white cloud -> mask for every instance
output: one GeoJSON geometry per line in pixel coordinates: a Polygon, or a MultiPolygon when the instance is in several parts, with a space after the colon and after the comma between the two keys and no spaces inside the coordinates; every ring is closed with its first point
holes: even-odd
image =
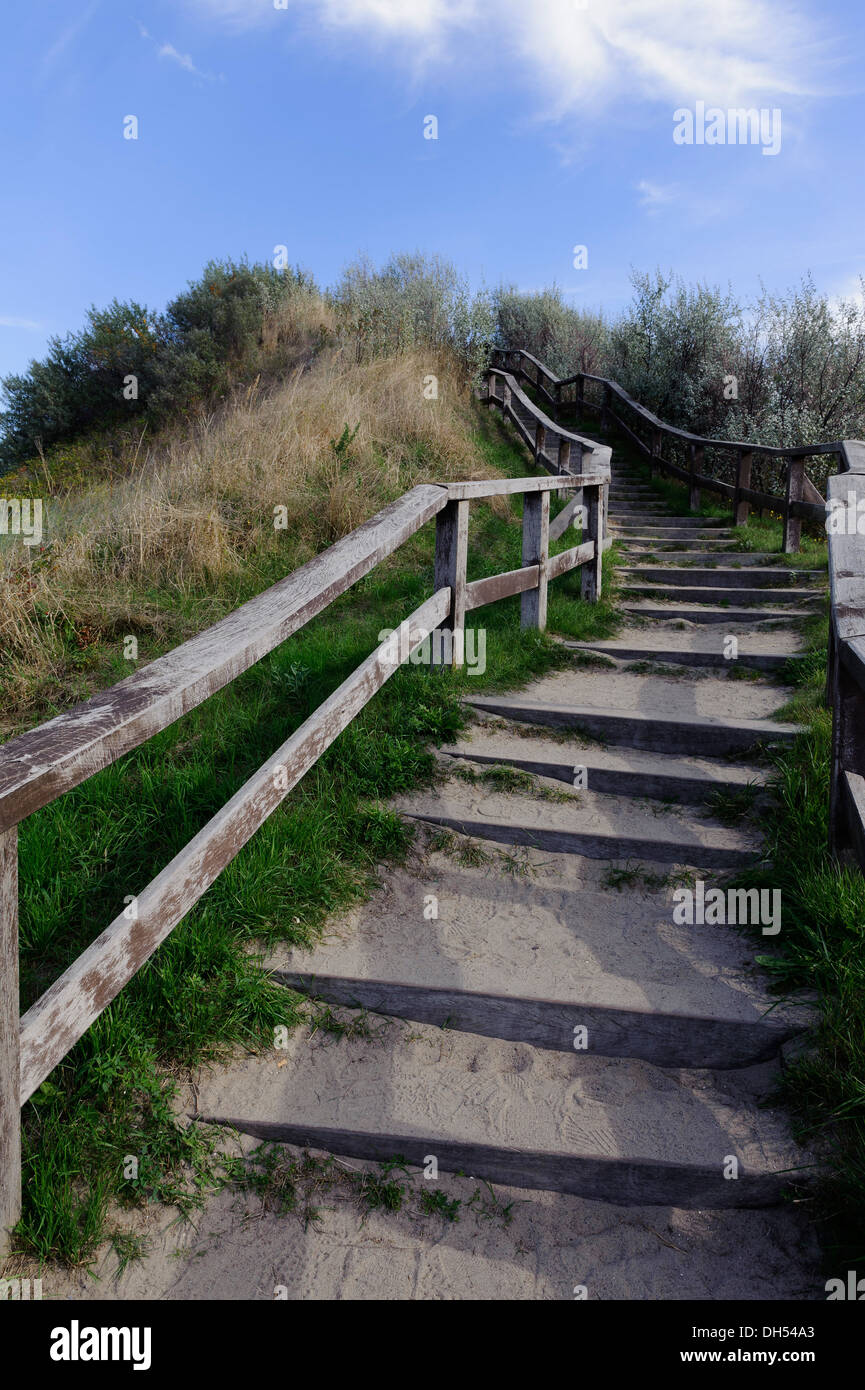
{"type": "MultiPolygon", "coordinates": [[[[311,17],[332,30],[357,30],[369,38],[425,42],[414,58],[429,61],[446,54],[466,56],[467,41],[476,40],[482,61],[503,52],[513,58],[539,90],[545,114],[554,119],[572,112],[599,114],[624,101],[661,101],[677,105],[698,100],[729,106],[759,99],[759,104],[816,91],[819,85],[817,66],[828,50],[818,39],[813,22],[786,0],[724,0],[724,4],[696,3],[692,0],[589,0],[585,8],[576,0],[500,0],[492,7],[475,0],[288,0],[288,10],[311,17]]],[[[201,12],[237,28],[285,20],[271,0],[186,0],[201,12]]]]}
{"type": "Polygon", "coordinates": [[[41,331],[43,326],[40,323],[14,316],[0,315],[0,327],[36,331],[41,331]]]}

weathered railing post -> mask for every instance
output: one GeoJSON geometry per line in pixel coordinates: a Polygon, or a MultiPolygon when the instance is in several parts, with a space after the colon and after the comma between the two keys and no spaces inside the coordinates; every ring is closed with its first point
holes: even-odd
{"type": "Polygon", "coordinates": [[[468,536],[469,502],[465,500],[449,501],[437,517],[434,574],[434,593],[444,587],[451,587],[451,611],[440,632],[451,632],[451,655],[448,663],[442,650],[444,642],[433,634],[431,645],[431,664],[461,667],[464,662],[466,596],[466,569],[468,536]]]}
{"type": "Polygon", "coordinates": [[[521,597],[521,627],[545,630],[547,621],[547,596],[548,576],[550,492],[546,490],[538,493],[525,493],[523,501],[522,566],[538,564],[538,583],[536,587],[523,593],[521,597]]]}
{"type": "Polygon", "coordinates": [[[9,1254],[11,1231],[21,1216],[20,1072],[19,1041],[20,1031],[17,854],[17,826],[0,833],[0,1260],[9,1254]]]}
{"type": "Polygon", "coordinates": [[[697,445],[692,443],[689,447],[690,457],[689,470],[690,474],[689,485],[689,506],[692,511],[698,511],[700,506],[700,489],[695,476],[703,471],[704,448],[702,444],[697,445]]]}
{"type": "Polygon", "coordinates": [[[603,432],[608,432],[610,427],[610,419],[612,394],[609,384],[605,383],[603,390],[603,397],[600,416],[600,424],[603,432]]]}
{"type": "Polygon", "coordinates": [[[602,576],[603,542],[605,531],[605,517],[604,486],[594,485],[584,488],[586,520],[583,530],[583,541],[593,541],[595,545],[594,557],[581,566],[581,576],[582,596],[585,601],[596,602],[602,595],[602,576]]]}
{"type": "Polygon", "coordinates": [[[580,466],[573,468],[571,463],[572,453],[572,442],[568,437],[560,436],[558,448],[557,465],[557,470],[559,475],[565,474],[571,472],[581,472],[580,466]]]}
{"type": "Polygon", "coordinates": [[[496,385],[498,378],[498,374],[491,369],[488,374],[488,405],[491,410],[497,408],[497,394],[496,385]]]}
{"type": "Polygon", "coordinates": [[[801,518],[792,514],[791,504],[802,500],[804,487],[805,459],[801,456],[788,459],[786,484],[783,515],[783,552],[789,554],[797,552],[800,548],[801,536],[801,518]]]}
{"type": "MultiPolygon", "coordinates": [[[[558,444],[556,466],[556,472],[559,476],[573,472],[580,472],[581,448],[578,452],[577,468],[572,468],[572,441],[560,435],[558,444]]],[[[570,497],[569,493],[563,490],[559,490],[558,495],[559,499],[570,497]]]]}
{"type": "Polygon", "coordinates": [[[653,428],[651,432],[650,457],[650,473],[652,478],[655,479],[661,471],[658,465],[661,458],[662,440],[662,433],[660,429],[653,428]]]}
{"type": "Polygon", "coordinates": [[[536,466],[543,467],[543,462],[546,443],[546,429],[542,422],[538,421],[536,425],[534,453],[534,459],[536,466]]]}
{"type": "Polygon", "coordinates": [[[742,491],[751,488],[751,480],[753,457],[753,450],[739,450],[738,454],[733,512],[733,521],[735,526],[741,526],[747,524],[749,516],[750,506],[748,500],[742,497],[742,491]]]}

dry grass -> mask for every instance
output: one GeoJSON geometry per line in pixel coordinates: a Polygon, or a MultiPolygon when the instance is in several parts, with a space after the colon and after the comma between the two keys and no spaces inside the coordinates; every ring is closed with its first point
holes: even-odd
{"type": "MultiPolygon", "coordinates": [[[[63,697],[70,644],[82,650],[101,636],[169,627],[176,641],[180,635],[165,614],[175,601],[193,607],[196,631],[220,615],[219,588],[244,587],[255,574],[288,573],[418,482],[490,476],[472,444],[470,392],[457,366],[446,355],[423,352],[358,364],[338,348],[326,348],[267,389],[257,380],[222,411],[149,442],[131,441],[112,478],[54,493],[43,487],[45,528],[41,549],[9,541],[0,550],[0,649],[5,705],[25,708],[34,683],[63,697]],[[424,399],[423,382],[431,372],[438,376],[438,400],[424,399]],[[335,449],[347,425],[351,441],[335,449]],[[285,525],[275,529],[276,508],[285,525]]],[[[288,353],[309,340],[312,324],[298,313],[294,322],[272,326],[288,353]]],[[[327,328],[311,298],[308,310],[319,327],[327,328]]]]}

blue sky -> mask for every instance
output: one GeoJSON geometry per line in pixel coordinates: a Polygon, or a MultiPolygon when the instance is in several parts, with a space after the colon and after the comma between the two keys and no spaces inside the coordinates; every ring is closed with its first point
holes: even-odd
{"type": "Polygon", "coordinates": [[[277,10],[273,0],[41,0],[37,6],[6,7],[0,51],[0,116],[4,204],[0,227],[0,375],[20,370],[44,351],[48,337],[78,327],[88,306],[118,297],[160,307],[213,257],[271,258],[277,244],[325,284],[361,252],[379,261],[393,250],[434,250],[452,259],[474,284],[506,281],[528,290],[556,281],[578,303],[614,311],[629,298],[629,268],[661,266],[750,295],[761,281],[783,289],[808,269],[830,294],[852,293],[865,266],[863,251],[863,43],[860,4],[846,0],[496,0],[288,0],[277,10]],[[699,103],[781,110],[781,149],[774,156],[751,144],[676,145],[673,112],[699,103]],[[122,138],[127,115],[138,117],[139,139],[122,138]],[[573,268],[574,246],[588,247],[588,268],[573,268]],[[427,115],[438,118],[438,140],[423,139],[427,115]]]}

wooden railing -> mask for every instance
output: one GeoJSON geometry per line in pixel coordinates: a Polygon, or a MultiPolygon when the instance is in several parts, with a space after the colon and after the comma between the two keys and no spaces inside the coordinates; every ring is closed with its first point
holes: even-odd
{"type": "Polygon", "coordinates": [[[849,440],[783,449],[752,443],[710,439],[670,426],[631,398],[616,382],[584,372],[560,379],[529,353],[516,349],[496,352],[490,372],[491,383],[505,368],[514,378],[529,382],[537,395],[558,412],[571,410],[579,419],[587,412],[597,414],[604,430],[619,428],[645,455],[655,473],[665,473],[689,484],[691,507],[698,507],[701,487],[731,499],[734,525],[745,524],[751,504],[782,516],[784,548],[788,554],[799,549],[803,519],[816,523],[828,534],[830,597],[830,639],[827,692],[833,716],[833,731],[830,791],[830,847],[839,858],[850,860],[865,873],[865,441],[849,440]],[[827,502],[804,472],[804,460],[810,457],[836,459],[841,471],[825,479],[827,502]],[[751,488],[752,475],[761,460],[782,469],[784,490],[776,495],[751,488]],[[733,461],[734,481],[724,481],[705,472],[708,450],[733,461]],[[662,450],[671,446],[687,450],[687,468],[665,456],[662,450]],[[631,425],[622,418],[621,411],[631,412],[631,425]],[[587,386],[595,393],[593,400],[586,393],[587,386]]]}
{"type": "MultiPolygon", "coordinates": [[[[561,454],[562,470],[554,476],[417,486],[315,559],[203,632],[102,693],[0,747],[0,1256],[21,1210],[20,1109],[327,748],[401,664],[432,635],[433,662],[463,665],[466,613],[510,595],[521,594],[521,625],[544,629],[549,581],[582,566],[584,597],[597,600],[602,586],[604,496],[609,482],[609,451],[579,438],[579,453],[561,454]],[[287,639],[434,517],[436,521],[434,593],[302,724],[270,758],[19,1019],[18,949],[17,827],[20,822],[188,713],[287,639]],[[508,494],[523,495],[522,567],[471,583],[465,579],[470,502],[508,494]],[[551,493],[572,490],[586,499],[580,544],[550,557],[550,536],[565,529],[549,522],[551,493]],[[573,460],[592,463],[592,469],[565,467],[573,460]]],[[[546,431],[547,418],[526,402],[546,431]]]]}
{"type": "Polygon", "coordinates": [[[654,474],[664,474],[688,485],[691,508],[698,510],[703,489],[730,501],[735,526],[746,524],[751,505],[778,514],[783,520],[783,552],[792,553],[799,550],[803,520],[824,524],[826,503],[822,494],[805,472],[805,459],[819,457],[843,461],[844,441],[786,448],[700,436],[664,422],[633,399],[614,381],[584,372],[560,379],[529,353],[518,349],[497,351],[494,357],[495,370],[505,368],[517,378],[530,383],[540,397],[558,412],[573,411],[578,418],[587,413],[598,417],[603,432],[618,430],[645,456],[654,474]],[[770,491],[774,481],[778,491],[770,491]]]}

